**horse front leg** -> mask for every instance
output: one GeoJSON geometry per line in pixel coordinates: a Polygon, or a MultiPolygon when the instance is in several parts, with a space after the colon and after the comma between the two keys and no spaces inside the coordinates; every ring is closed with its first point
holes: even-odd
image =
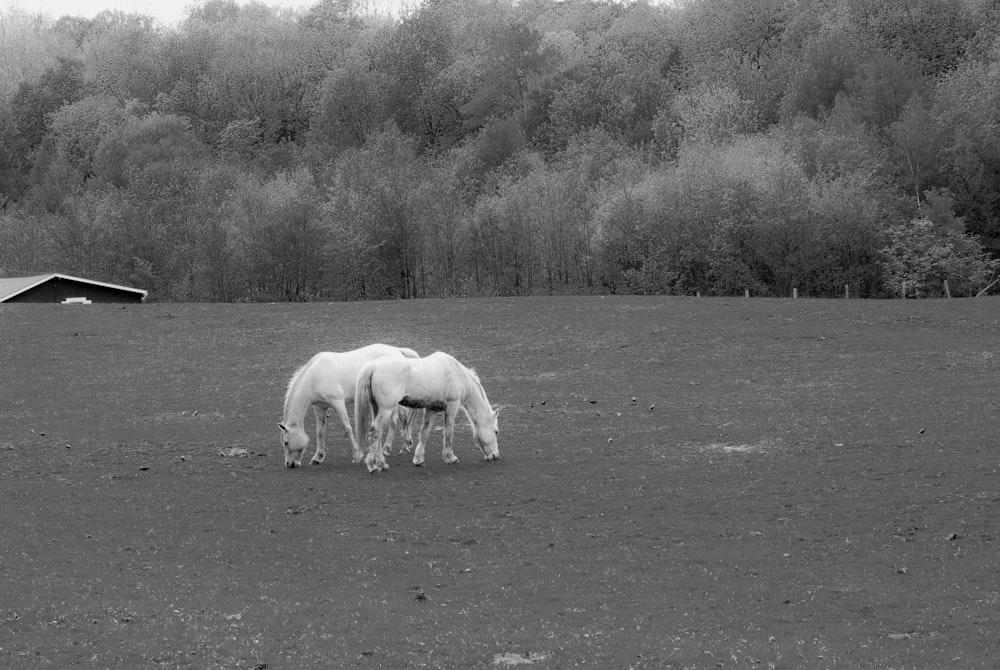
{"type": "Polygon", "coordinates": [[[327,410],[318,406],[314,406],[316,422],[316,450],[310,462],[314,465],[322,463],[325,458],[325,437],[327,418],[327,410]]]}
{"type": "Polygon", "coordinates": [[[343,428],[344,434],[351,444],[352,450],[352,463],[360,463],[364,458],[364,454],[352,428],[346,406],[346,401],[340,400],[332,404],[341,422],[343,428]]]}
{"type": "Polygon", "coordinates": [[[400,450],[399,454],[410,454],[413,450],[412,427],[415,419],[416,411],[399,406],[396,412],[394,426],[403,441],[403,445],[400,450]]]}
{"type": "Polygon", "coordinates": [[[423,422],[420,431],[416,448],[414,452],[413,465],[418,466],[422,466],[425,461],[425,449],[436,413],[425,410],[423,422]]]}
{"type": "Polygon", "coordinates": [[[455,424],[458,408],[457,406],[449,406],[446,410],[442,456],[445,463],[450,464],[457,463],[459,460],[453,449],[454,433],[455,424]]]}

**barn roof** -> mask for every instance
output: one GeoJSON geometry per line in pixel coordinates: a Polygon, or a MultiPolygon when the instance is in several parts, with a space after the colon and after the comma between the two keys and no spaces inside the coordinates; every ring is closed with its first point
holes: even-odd
{"type": "Polygon", "coordinates": [[[56,278],[84,283],[127,292],[140,294],[143,298],[147,295],[147,291],[63,274],[57,273],[51,273],[26,277],[0,278],[0,303],[10,299],[50,280],[56,278]]]}

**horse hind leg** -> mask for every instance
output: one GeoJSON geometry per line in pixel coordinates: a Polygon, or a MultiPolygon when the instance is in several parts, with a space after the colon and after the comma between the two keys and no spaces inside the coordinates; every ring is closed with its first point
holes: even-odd
{"type": "Polygon", "coordinates": [[[383,430],[387,421],[391,421],[391,417],[385,412],[379,411],[376,415],[369,430],[368,441],[368,453],[364,460],[369,473],[381,472],[389,469],[389,466],[385,459],[382,443],[382,436],[383,430]]]}

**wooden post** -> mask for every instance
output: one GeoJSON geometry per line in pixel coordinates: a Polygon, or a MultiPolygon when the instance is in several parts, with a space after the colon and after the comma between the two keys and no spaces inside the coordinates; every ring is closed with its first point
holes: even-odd
{"type": "Polygon", "coordinates": [[[748,298],[750,297],[750,293],[749,289],[745,289],[744,294],[744,298],[748,298]]]}
{"type": "Polygon", "coordinates": [[[845,284],[845,289],[844,296],[845,294],[845,299],[850,299],[850,295],[849,286],[848,284],[845,284]]]}
{"type": "Polygon", "coordinates": [[[977,293],[977,298],[983,295],[991,289],[1000,279],[1000,278],[996,278],[991,281],[987,286],[977,293]]]}
{"type": "Polygon", "coordinates": [[[945,279],[944,278],[943,283],[944,290],[946,297],[951,298],[952,296],[950,292],[948,281],[949,280],[945,279]]]}
{"type": "Polygon", "coordinates": [[[905,279],[902,283],[901,290],[901,297],[902,299],[906,299],[906,282],[905,279]]]}
{"type": "Polygon", "coordinates": [[[798,290],[797,288],[793,288],[793,299],[797,299],[798,297],[798,290]]]}

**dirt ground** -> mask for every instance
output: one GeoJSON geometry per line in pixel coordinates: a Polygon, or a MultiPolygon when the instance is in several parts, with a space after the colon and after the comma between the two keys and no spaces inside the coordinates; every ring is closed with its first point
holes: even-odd
{"type": "Polygon", "coordinates": [[[1000,668],[1000,300],[836,301],[592,297],[278,305],[0,306],[0,668],[310,669],[315,668],[1000,668]],[[394,455],[388,472],[374,476],[350,462],[349,444],[332,426],[324,465],[287,470],[277,438],[284,391],[291,373],[317,350],[346,350],[377,341],[451,353],[479,371],[492,402],[502,404],[499,462],[484,462],[465,425],[456,436],[457,465],[442,464],[437,433],[421,469],[394,455]]]}

